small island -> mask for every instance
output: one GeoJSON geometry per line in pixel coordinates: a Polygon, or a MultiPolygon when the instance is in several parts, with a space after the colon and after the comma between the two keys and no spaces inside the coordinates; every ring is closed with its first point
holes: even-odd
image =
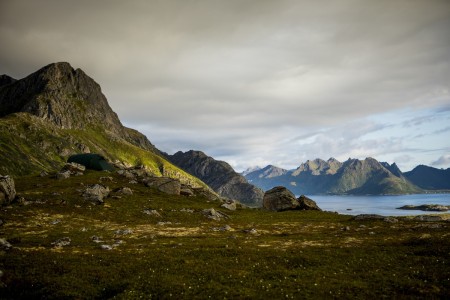
{"type": "Polygon", "coordinates": [[[443,212],[450,210],[450,206],[443,205],[437,204],[424,204],[420,205],[416,205],[418,206],[412,205],[405,205],[401,207],[400,207],[396,209],[411,210],[432,211],[443,212]]]}

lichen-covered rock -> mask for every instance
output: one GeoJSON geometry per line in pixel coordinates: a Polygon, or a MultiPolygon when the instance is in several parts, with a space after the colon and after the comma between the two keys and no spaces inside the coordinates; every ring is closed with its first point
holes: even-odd
{"type": "Polygon", "coordinates": [[[281,186],[277,186],[268,191],[265,192],[263,200],[263,207],[269,210],[276,211],[280,211],[298,209],[299,207],[299,203],[294,194],[286,188],[281,186]]]}
{"type": "Polygon", "coordinates": [[[101,204],[105,201],[102,200],[108,196],[110,191],[108,187],[102,186],[104,185],[94,184],[96,185],[89,186],[83,191],[82,195],[85,199],[85,200],[93,202],[97,204],[101,204]]]}
{"type": "Polygon", "coordinates": [[[180,195],[181,188],[181,184],[178,180],[166,177],[149,177],[144,180],[144,184],[149,187],[154,187],[158,189],[160,191],[170,195],[180,195]]]}
{"type": "Polygon", "coordinates": [[[117,193],[123,194],[126,195],[132,195],[133,193],[131,189],[127,187],[121,187],[123,188],[119,188],[117,191],[117,193]]]}
{"type": "Polygon", "coordinates": [[[313,210],[322,211],[316,203],[316,202],[309,198],[303,195],[302,195],[298,198],[297,199],[299,203],[299,209],[302,210],[313,210]]]}
{"type": "Polygon", "coordinates": [[[226,214],[222,212],[218,211],[213,208],[209,208],[211,209],[206,209],[202,211],[202,214],[207,217],[214,220],[218,221],[222,219],[229,219],[229,216],[226,214]]]}
{"type": "Polygon", "coordinates": [[[59,180],[65,179],[69,178],[71,174],[70,171],[65,171],[63,172],[59,172],[56,174],[56,178],[59,180]]]}
{"type": "Polygon", "coordinates": [[[6,205],[12,202],[15,198],[16,197],[16,193],[14,181],[10,176],[1,176],[0,174],[0,205],[6,205]]]}

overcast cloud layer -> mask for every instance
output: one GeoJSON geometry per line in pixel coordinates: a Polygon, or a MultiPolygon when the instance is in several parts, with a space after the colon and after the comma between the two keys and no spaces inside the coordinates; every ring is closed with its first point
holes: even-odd
{"type": "Polygon", "coordinates": [[[418,0],[266,1],[262,0],[220,1],[10,1],[0,0],[0,73],[21,78],[52,62],[69,61],[73,67],[82,69],[100,84],[111,105],[125,125],[141,130],[160,149],[170,153],[192,149],[201,150],[218,159],[226,160],[239,171],[250,166],[272,164],[287,168],[294,168],[307,159],[336,157],[341,160],[371,156],[391,163],[395,160],[404,172],[419,164],[450,167],[450,1],[418,0]]]}

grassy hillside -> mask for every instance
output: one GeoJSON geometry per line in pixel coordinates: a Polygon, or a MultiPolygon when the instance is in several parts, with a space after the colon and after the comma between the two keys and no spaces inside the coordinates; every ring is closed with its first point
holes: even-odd
{"type": "Polygon", "coordinates": [[[156,175],[162,175],[180,179],[184,183],[188,183],[194,186],[206,186],[203,182],[175,166],[157,154],[135,146],[100,127],[90,127],[83,129],[62,129],[43,119],[27,113],[16,113],[0,119],[0,174],[19,175],[37,174],[43,171],[51,172],[59,170],[67,160],[68,156],[79,153],[88,148],[93,153],[98,153],[113,161],[118,160],[127,164],[134,165],[143,164],[156,175]]]}
{"type": "Polygon", "coordinates": [[[47,177],[32,176],[16,178],[17,191],[27,201],[0,209],[0,218],[4,223],[0,228],[0,237],[10,242],[14,248],[0,251],[0,299],[102,299],[173,298],[177,299],[242,298],[262,299],[335,298],[339,299],[420,298],[447,298],[450,292],[450,260],[449,223],[443,221],[423,222],[401,217],[396,224],[380,220],[358,221],[349,216],[323,212],[308,211],[272,212],[256,209],[223,210],[219,203],[200,197],[170,196],[139,184],[133,184],[114,173],[105,174],[114,178],[111,182],[103,182],[112,190],[122,187],[130,187],[134,195],[125,195],[113,192],[105,201],[105,205],[94,205],[82,200],[80,189],[89,184],[98,183],[105,172],[92,172],[60,181],[47,177]],[[211,208],[220,210],[229,215],[229,219],[212,220],[202,214],[202,210],[211,208]],[[70,244],[59,248],[51,244],[62,238],[70,238],[70,244]],[[156,210],[162,216],[146,215],[145,210],[156,210]],[[104,250],[101,245],[115,245],[112,250],[104,250]]]}

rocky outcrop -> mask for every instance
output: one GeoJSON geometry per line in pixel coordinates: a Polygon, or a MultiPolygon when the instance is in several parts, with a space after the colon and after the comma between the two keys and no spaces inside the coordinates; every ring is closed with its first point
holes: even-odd
{"type": "Polygon", "coordinates": [[[235,172],[231,166],[225,162],[216,160],[199,151],[194,151],[192,150],[184,153],[180,151],[168,157],[170,161],[187,172],[199,178],[221,196],[227,198],[237,200],[244,204],[256,206],[261,206],[263,195],[262,190],[248,183],[246,179],[241,175],[235,172]]]}
{"type": "Polygon", "coordinates": [[[276,211],[281,211],[298,209],[299,203],[294,194],[286,188],[281,186],[277,186],[266,192],[265,192],[263,200],[263,207],[269,210],[276,211]]]}
{"type": "Polygon", "coordinates": [[[0,205],[6,205],[10,203],[15,199],[16,195],[16,193],[14,181],[11,177],[7,176],[1,176],[0,174],[0,205]]]}

